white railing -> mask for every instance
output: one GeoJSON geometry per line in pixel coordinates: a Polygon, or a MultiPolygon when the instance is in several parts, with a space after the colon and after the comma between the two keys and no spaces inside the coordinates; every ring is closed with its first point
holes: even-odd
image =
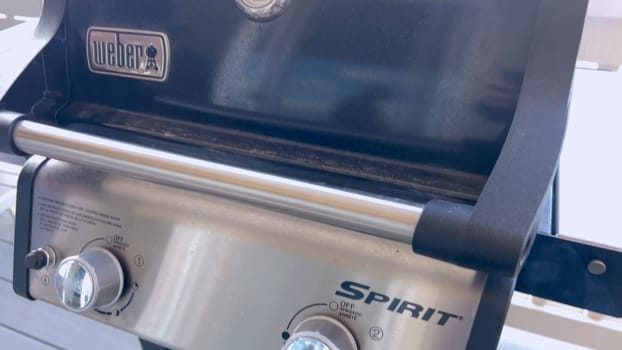
{"type": "Polygon", "coordinates": [[[0,213],[5,211],[14,207],[16,193],[17,179],[21,167],[10,163],[0,162],[0,213]]]}

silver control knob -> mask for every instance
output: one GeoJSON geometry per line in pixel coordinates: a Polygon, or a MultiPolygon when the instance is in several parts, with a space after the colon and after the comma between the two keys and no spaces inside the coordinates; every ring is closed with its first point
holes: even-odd
{"type": "Polygon", "coordinates": [[[59,264],[54,277],[54,284],[58,298],[65,307],[76,312],[82,312],[94,307],[106,307],[116,302],[121,294],[124,282],[124,276],[122,268],[117,258],[109,251],[103,248],[91,248],[78,255],[65,258],[59,264]]]}
{"type": "Polygon", "coordinates": [[[347,328],[340,322],[332,318],[325,316],[312,316],[299,324],[295,329],[292,335],[283,346],[283,350],[357,350],[358,348],[355,339],[347,328]]]}

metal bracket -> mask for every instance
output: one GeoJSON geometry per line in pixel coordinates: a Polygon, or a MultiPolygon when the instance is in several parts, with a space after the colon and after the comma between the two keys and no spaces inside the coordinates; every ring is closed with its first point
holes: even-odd
{"type": "Polygon", "coordinates": [[[619,250],[550,235],[538,234],[528,257],[518,278],[516,289],[518,291],[596,312],[616,317],[622,317],[622,250],[619,250]]]}

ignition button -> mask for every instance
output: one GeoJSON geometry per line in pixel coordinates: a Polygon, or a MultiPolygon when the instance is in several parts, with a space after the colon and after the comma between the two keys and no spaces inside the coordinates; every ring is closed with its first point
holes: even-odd
{"type": "Polygon", "coordinates": [[[50,267],[54,267],[56,260],[56,255],[53,249],[49,245],[41,248],[34,250],[28,253],[25,257],[24,262],[25,266],[29,269],[38,270],[50,267]]]}

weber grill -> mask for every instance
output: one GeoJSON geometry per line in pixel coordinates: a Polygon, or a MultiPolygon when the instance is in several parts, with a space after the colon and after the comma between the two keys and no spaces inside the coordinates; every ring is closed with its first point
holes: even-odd
{"type": "Polygon", "coordinates": [[[620,317],[619,252],[553,237],[552,185],[564,132],[569,92],[587,1],[330,0],[326,1],[246,0],[139,3],[123,1],[45,1],[36,41],[4,54],[14,66],[1,80],[3,151],[30,156],[19,179],[15,241],[14,290],[21,296],[51,303],[140,336],[144,346],[177,349],[320,349],[324,350],[425,349],[495,349],[514,289],[620,317]],[[593,264],[595,260],[607,265],[606,274],[593,264]]]}

